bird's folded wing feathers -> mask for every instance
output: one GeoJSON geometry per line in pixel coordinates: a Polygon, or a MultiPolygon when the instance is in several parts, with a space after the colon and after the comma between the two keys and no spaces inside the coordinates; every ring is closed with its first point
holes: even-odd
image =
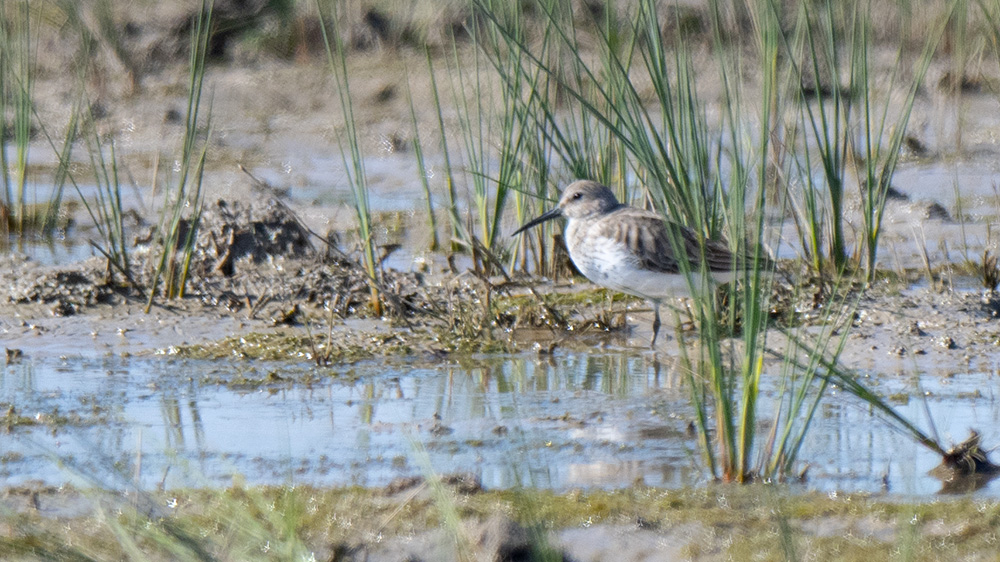
{"type": "MultiPolygon", "coordinates": [[[[643,211],[639,213],[629,213],[628,220],[619,220],[626,218],[609,215],[602,223],[603,234],[626,246],[646,269],[667,273],[678,273],[681,269],[670,241],[667,223],[662,217],[652,212],[643,211]]],[[[723,241],[707,239],[705,243],[705,253],[709,271],[728,271],[733,268],[732,257],[727,244],[723,241]]],[[[678,226],[678,232],[692,270],[697,270],[701,260],[701,251],[697,234],[689,228],[678,226]]]]}

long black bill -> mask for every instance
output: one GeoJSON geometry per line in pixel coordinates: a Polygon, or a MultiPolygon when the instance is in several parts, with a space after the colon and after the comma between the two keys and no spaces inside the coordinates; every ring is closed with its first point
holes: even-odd
{"type": "Polygon", "coordinates": [[[562,215],[561,209],[557,207],[526,223],[516,230],[511,236],[515,236],[520,233],[538,224],[557,218],[562,215]]]}

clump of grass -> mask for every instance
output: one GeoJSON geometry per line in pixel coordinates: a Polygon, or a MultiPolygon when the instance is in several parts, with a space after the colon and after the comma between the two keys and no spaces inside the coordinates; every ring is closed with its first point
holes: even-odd
{"type": "MultiPolygon", "coordinates": [[[[320,6],[320,21],[324,45],[330,70],[335,79],[340,106],[345,128],[344,135],[339,136],[341,155],[348,183],[352,191],[354,208],[358,224],[358,235],[362,250],[362,266],[367,274],[370,293],[369,306],[378,317],[383,314],[383,305],[380,293],[379,262],[376,258],[376,251],[371,222],[366,172],[355,122],[347,68],[347,57],[344,43],[337,25],[328,26],[323,19],[320,6]]],[[[330,5],[333,12],[331,21],[338,22],[336,2],[330,5]]]]}
{"type": "MultiPolygon", "coordinates": [[[[798,146],[800,150],[789,153],[782,168],[789,178],[787,195],[795,211],[796,225],[805,255],[816,272],[823,272],[828,262],[836,272],[843,271],[849,263],[844,207],[850,181],[848,166],[852,161],[860,192],[862,226],[858,243],[859,265],[864,267],[869,282],[873,281],[887,195],[901,154],[914,101],[949,17],[945,17],[927,36],[913,71],[904,79],[905,45],[897,50],[897,62],[887,74],[877,77],[886,83],[877,85],[871,73],[872,6],[859,2],[840,3],[827,1],[815,5],[801,4],[791,33],[776,33],[789,62],[788,71],[792,83],[790,112],[798,124],[784,133],[786,146],[798,146]],[[893,92],[901,85],[906,93],[902,103],[892,98],[893,92]]],[[[768,0],[771,26],[780,19],[780,9],[773,0],[768,0]]]]}
{"type": "MultiPolygon", "coordinates": [[[[455,106],[462,149],[464,180],[472,185],[465,190],[471,194],[470,207],[466,218],[460,216],[456,197],[457,179],[450,155],[446,155],[447,176],[453,232],[453,250],[460,250],[472,255],[474,272],[478,275],[496,274],[501,265],[507,242],[500,235],[506,206],[513,187],[523,181],[524,172],[521,166],[521,155],[529,144],[530,135],[524,125],[525,114],[516,111],[492,112],[494,105],[509,106],[516,103],[512,98],[521,94],[518,87],[502,89],[499,100],[493,99],[488,63],[479,50],[474,51],[470,69],[455,44],[448,73],[451,98],[455,106]]],[[[497,5],[495,14],[517,24],[519,9],[516,4],[497,5]]],[[[474,41],[481,34],[490,32],[489,28],[472,24],[467,28],[474,41]]],[[[432,84],[439,113],[438,118],[443,133],[443,116],[435,77],[432,84]]],[[[509,73],[517,78],[521,74],[509,73]]]]}
{"type": "Polygon", "coordinates": [[[0,539],[0,555],[7,559],[74,560],[157,560],[206,561],[230,559],[251,560],[315,560],[312,549],[306,544],[305,526],[320,527],[310,515],[307,502],[310,497],[294,485],[263,490],[235,485],[223,491],[213,492],[179,490],[168,494],[162,492],[150,493],[137,489],[129,482],[112,487],[103,481],[103,476],[77,468],[78,476],[97,487],[85,493],[67,490],[59,493],[77,497],[76,501],[87,503],[93,509],[86,519],[99,523],[79,532],[71,527],[54,528],[44,519],[39,520],[29,515],[5,513],[5,520],[15,531],[0,539]]]}
{"type": "MultiPolygon", "coordinates": [[[[73,179],[70,173],[74,143],[80,128],[79,120],[81,112],[81,108],[78,102],[70,111],[70,119],[66,126],[61,149],[57,149],[53,144],[52,149],[57,155],[58,159],[53,181],[53,188],[52,195],[48,201],[45,216],[45,221],[42,226],[42,232],[48,235],[60,226],[60,218],[63,208],[63,197],[67,181],[72,183],[73,179]]],[[[41,129],[51,144],[47,128],[43,125],[41,129]]]]}
{"type": "Polygon", "coordinates": [[[407,75],[406,86],[407,100],[409,104],[411,123],[413,134],[413,147],[418,169],[419,178],[424,192],[427,204],[428,227],[431,234],[431,239],[428,250],[434,252],[438,251],[440,247],[433,199],[430,184],[429,174],[426,165],[417,119],[416,111],[413,101],[413,96],[407,75]]]}
{"type": "Polygon", "coordinates": [[[158,292],[161,279],[164,283],[162,294],[166,299],[183,298],[203,208],[202,182],[208,147],[208,139],[201,140],[202,127],[208,127],[212,116],[210,107],[205,124],[201,120],[201,105],[212,20],[213,0],[203,0],[192,29],[189,68],[188,98],[185,119],[185,129],[179,157],[179,173],[176,188],[165,192],[165,202],[154,240],[155,251],[160,255],[151,277],[146,311],[150,309],[158,292]]]}
{"type": "Polygon", "coordinates": [[[81,195],[81,200],[92,219],[100,236],[100,242],[91,240],[91,244],[108,260],[108,278],[115,271],[119,272],[133,287],[137,286],[132,274],[129,250],[131,246],[126,237],[117,157],[113,140],[109,146],[109,154],[106,156],[96,131],[92,126],[87,138],[88,150],[97,188],[97,199],[92,203],[81,195]]]}
{"type": "MultiPolygon", "coordinates": [[[[874,100],[869,51],[872,21],[869,7],[855,6],[856,27],[852,53],[855,76],[852,82],[858,85],[862,102],[860,131],[862,135],[850,135],[853,142],[861,138],[861,147],[854,146],[854,152],[861,155],[856,161],[861,169],[857,171],[861,186],[864,247],[863,265],[867,273],[867,280],[870,284],[875,278],[877,257],[884,213],[892,179],[901,156],[909,120],[915,100],[944,29],[943,23],[928,38],[906,91],[906,98],[898,107],[888,99],[874,100]],[[882,111],[875,110],[879,104],[882,111]]],[[[891,92],[897,81],[900,65],[893,65],[888,88],[891,92]]],[[[897,60],[903,60],[903,46],[897,52],[897,60]]]]}
{"type": "Polygon", "coordinates": [[[11,488],[12,502],[22,495],[45,506],[51,502],[80,501],[103,505],[96,515],[53,518],[43,512],[5,513],[4,521],[12,531],[0,536],[0,556],[10,559],[74,560],[330,560],[374,558],[386,553],[386,546],[412,545],[412,558],[444,555],[457,560],[463,551],[471,561],[484,554],[468,524],[502,514],[531,531],[531,560],[563,560],[574,553],[549,548],[548,540],[582,524],[594,526],[593,533],[610,533],[622,528],[643,528],[641,534],[669,535],[669,529],[679,525],[701,530],[673,545],[686,557],[775,558],[806,552],[823,559],[878,560],[919,552],[933,559],[989,559],[995,552],[995,519],[1000,511],[996,503],[968,494],[950,501],[908,502],[865,494],[802,492],[790,493],[772,485],[665,490],[636,486],[621,490],[575,490],[568,493],[522,490],[464,490],[441,481],[442,490],[428,479],[403,492],[358,487],[322,488],[299,485],[252,487],[238,481],[226,489],[179,489],[127,494],[106,492],[84,495],[70,487],[55,489],[11,488]],[[808,531],[833,525],[851,532],[829,534],[808,531]],[[442,527],[452,542],[435,543],[422,540],[441,535],[442,527]],[[944,536],[947,531],[958,529],[960,538],[944,536]],[[883,531],[870,535],[873,524],[883,531]]]}
{"type": "Polygon", "coordinates": [[[991,293],[994,293],[1000,283],[1000,267],[996,256],[992,255],[988,249],[984,251],[984,253],[979,269],[980,277],[984,288],[991,293]]]}
{"type": "Polygon", "coordinates": [[[70,170],[72,150],[79,128],[80,107],[75,104],[70,111],[62,146],[58,148],[49,133],[49,127],[38,118],[34,98],[37,58],[37,46],[41,38],[41,27],[45,20],[25,0],[12,7],[6,2],[0,2],[0,113],[0,177],[4,186],[0,197],[0,229],[5,234],[13,232],[20,236],[39,233],[48,237],[59,227],[62,219],[64,191],[67,181],[72,181],[70,170]],[[58,160],[47,199],[40,201],[29,201],[28,188],[31,140],[39,130],[47,140],[58,160]],[[12,151],[14,159],[9,158],[12,151]]]}
{"type": "Polygon", "coordinates": [[[439,139],[444,160],[444,171],[448,201],[447,210],[451,233],[449,248],[449,260],[452,270],[455,269],[452,258],[454,252],[458,251],[462,246],[470,244],[470,237],[460,216],[455,175],[453,170],[440,93],[431,54],[428,49],[426,56],[428,71],[438,124],[439,139]]]}
{"type": "Polygon", "coordinates": [[[20,234],[26,231],[28,199],[27,184],[28,162],[34,107],[33,95],[35,75],[36,46],[33,41],[29,2],[25,0],[18,4],[14,15],[8,18],[9,10],[6,2],[0,2],[0,75],[0,176],[3,182],[3,199],[0,203],[0,214],[4,235],[11,230],[20,234]],[[8,157],[8,143],[13,139],[14,158],[11,162],[8,157]],[[11,116],[8,124],[8,112],[11,116]]]}

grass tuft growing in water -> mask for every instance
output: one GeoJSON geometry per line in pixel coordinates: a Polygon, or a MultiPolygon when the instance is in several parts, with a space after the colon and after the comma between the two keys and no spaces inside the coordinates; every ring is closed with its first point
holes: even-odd
{"type": "Polygon", "coordinates": [[[27,189],[30,144],[34,119],[34,100],[35,64],[37,52],[29,2],[24,0],[11,10],[6,1],[0,1],[0,84],[0,175],[3,185],[2,199],[0,199],[0,228],[5,235],[12,231],[22,236],[30,227],[46,220],[31,220],[29,196],[27,189]],[[13,160],[9,159],[8,146],[13,141],[13,160]]]}
{"type": "MultiPolygon", "coordinates": [[[[776,27],[766,33],[777,37],[788,62],[787,73],[792,84],[790,96],[781,97],[789,106],[786,110],[797,125],[782,132],[785,146],[798,149],[789,151],[780,168],[789,179],[786,195],[792,206],[805,257],[816,272],[824,272],[828,262],[835,272],[843,272],[849,265],[845,207],[852,181],[848,172],[852,163],[861,203],[861,229],[857,246],[858,265],[865,269],[869,283],[874,279],[883,216],[892,179],[899,161],[913,105],[949,17],[930,30],[913,70],[904,80],[905,46],[898,47],[896,61],[888,76],[872,77],[872,5],[857,1],[842,3],[826,0],[814,6],[801,3],[792,32],[786,34],[776,27]],[[904,97],[900,102],[892,95],[903,80],[904,97]]],[[[771,14],[760,19],[771,27],[780,25],[782,10],[774,0],[766,0],[771,14]]],[[[951,1],[944,13],[948,17],[956,3],[951,1]]]]}
{"type": "Polygon", "coordinates": [[[176,189],[164,191],[165,201],[154,240],[154,252],[160,253],[150,280],[146,312],[150,310],[162,279],[164,285],[162,294],[166,299],[183,298],[189,274],[189,269],[203,209],[202,182],[208,147],[208,139],[202,139],[202,127],[208,130],[211,119],[211,108],[204,124],[201,119],[202,96],[212,24],[213,0],[202,0],[201,7],[192,27],[190,49],[188,95],[185,116],[185,129],[178,162],[178,175],[176,189]]]}
{"type": "Polygon", "coordinates": [[[81,196],[84,206],[91,217],[98,231],[100,242],[91,240],[91,244],[108,260],[108,282],[114,271],[120,273],[131,286],[137,287],[133,278],[130,260],[130,244],[126,239],[118,163],[113,140],[109,146],[109,152],[106,156],[97,133],[91,128],[86,140],[97,189],[97,200],[90,204],[81,196]]]}
{"type": "MultiPolygon", "coordinates": [[[[320,13],[320,20],[323,42],[329,66],[337,87],[337,92],[345,128],[344,135],[340,136],[340,148],[345,174],[353,196],[353,203],[357,221],[357,227],[362,256],[362,265],[367,275],[370,292],[369,305],[374,314],[380,317],[383,313],[383,305],[380,288],[379,273],[379,262],[376,256],[376,246],[373,234],[368,192],[367,177],[355,120],[346,61],[347,57],[344,43],[338,24],[328,25],[322,19],[322,6],[317,2],[320,13]]],[[[332,3],[332,22],[338,22],[337,3],[332,3]]]]}

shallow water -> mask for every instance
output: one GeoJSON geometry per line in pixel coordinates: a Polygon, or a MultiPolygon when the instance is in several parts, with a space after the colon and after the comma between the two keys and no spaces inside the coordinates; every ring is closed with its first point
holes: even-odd
{"type": "MultiPolygon", "coordinates": [[[[14,426],[0,445],[0,472],[9,486],[32,481],[115,484],[138,477],[143,486],[226,485],[238,477],[250,483],[296,483],[381,486],[400,476],[463,472],[475,473],[489,489],[527,485],[558,490],[580,487],[622,488],[638,483],[671,488],[706,482],[693,437],[686,431],[693,414],[678,374],[647,352],[621,349],[596,353],[558,352],[553,356],[488,357],[438,366],[396,366],[390,369],[371,363],[329,370],[259,364],[228,364],[168,358],[38,359],[0,368],[0,406],[39,424],[14,426]],[[60,417],[70,423],[46,423],[60,417]]],[[[810,465],[806,488],[830,491],[883,491],[910,497],[935,494],[941,483],[927,473],[940,460],[846,395],[833,395],[822,406],[799,458],[810,465]]],[[[977,373],[941,379],[934,377],[882,380],[875,387],[885,395],[909,396],[908,404],[897,404],[903,414],[925,422],[925,406],[941,435],[964,439],[968,427],[994,428],[1000,420],[1000,407],[992,391],[995,373],[977,373]]],[[[979,494],[1000,495],[1000,485],[993,484],[979,494]]]]}
{"type": "Polygon", "coordinates": [[[81,261],[98,254],[86,240],[82,241],[64,237],[60,237],[29,239],[20,239],[12,236],[7,239],[6,244],[0,244],[0,255],[11,253],[16,253],[42,265],[70,264],[81,261]]]}

